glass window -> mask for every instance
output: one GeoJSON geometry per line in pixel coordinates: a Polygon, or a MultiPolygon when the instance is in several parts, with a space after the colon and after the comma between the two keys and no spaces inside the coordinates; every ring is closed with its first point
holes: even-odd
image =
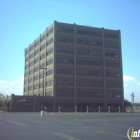
{"type": "Polygon", "coordinates": [[[64,36],[65,37],[61,36],[58,36],[57,41],[61,43],[65,43],[72,44],[74,43],[74,39],[72,37],[68,37],[64,36]]]}
{"type": "Polygon", "coordinates": [[[52,74],[53,72],[54,71],[50,70],[46,72],[46,76],[48,76],[52,74]]]}
{"type": "Polygon", "coordinates": [[[120,88],[121,86],[121,82],[120,81],[110,80],[111,81],[107,81],[107,87],[110,88],[120,88]]]}
{"type": "Polygon", "coordinates": [[[40,56],[40,60],[44,59],[45,58],[45,54],[44,54],[40,56]]]}
{"type": "Polygon", "coordinates": [[[29,81],[29,83],[33,82],[33,78],[30,78],[29,81]]]}
{"type": "Polygon", "coordinates": [[[35,47],[37,47],[39,45],[39,41],[35,43],[35,47]]]}
{"type": "Polygon", "coordinates": [[[53,51],[53,49],[50,49],[50,50],[46,52],[46,56],[50,55],[53,51]]]}
{"type": "Polygon", "coordinates": [[[119,43],[116,41],[109,41],[105,40],[104,45],[106,48],[110,48],[117,49],[119,48],[119,43]]]}
{"type": "Polygon", "coordinates": [[[26,50],[25,53],[25,55],[29,54],[29,50],[26,50]]]}
{"type": "Polygon", "coordinates": [[[29,67],[29,65],[27,65],[26,64],[25,69],[28,69],[29,67]]]}
{"type": "Polygon", "coordinates": [[[25,74],[25,76],[26,78],[29,74],[27,71],[25,74]]]}
{"type": "Polygon", "coordinates": [[[34,54],[31,54],[29,57],[29,59],[33,58],[34,56],[34,54]]]}
{"type": "Polygon", "coordinates": [[[39,77],[40,79],[44,77],[44,76],[43,72],[42,75],[41,73],[39,77]]]}
{"type": "Polygon", "coordinates": [[[72,69],[59,68],[57,68],[57,74],[64,75],[73,75],[74,74],[74,70],[72,69]]]}
{"type": "Polygon", "coordinates": [[[53,96],[53,92],[51,91],[47,92],[46,91],[45,96],[53,96]]]}
{"type": "Polygon", "coordinates": [[[28,88],[24,88],[24,92],[27,92],[28,90],[28,88]]]}
{"type": "Polygon", "coordinates": [[[35,61],[33,61],[29,63],[29,67],[33,66],[34,62],[35,61]]]}
{"type": "Polygon", "coordinates": [[[67,26],[69,27],[65,26],[59,26],[58,28],[58,32],[69,33],[74,33],[74,30],[72,26],[67,26]]]}
{"type": "Polygon", "coordinates": [[[53,59],[50,59],[50,60],[46,62],[46,66],[51,65],[53,63],[53,59]]]}
{"type": "Polygon", "coordinates": [[[121,73],[118,71],[107,71],[106,73],[106,77],[107,77],[120,78],[121,77],[121,73]]]}
{"type": "Polygon", "coordinates": [[[44,63],[40,65],[40,68],[44,68],[45,67],[45,63],[44,63]]]}
{"type": "Polygon", "coordinates": [[[74,85],[74,81],[70,79],[69,80],[63,79],[57,79],[56,84],[60,86],[73,86],[74,85]]]}
{"type": "Polygon", "coordinates": [[[32,90],[32,86],[31,85],[28,89],[30,92],[32,90]]]}
{"type": "Polygon", "coordinates": [[[42,38],[41,36],[40,42],[44,41],[46,37],[45,34],[42,38]]]}
{"type": "Polygon", "coordinates": [[[74,63],[74,59],[72,58],[64,58],[58,57],[57,59],[57,63],[64,64],[73,64],[74,63]]]}
{"type": "Polygon", "coordinates": [[[52,86],[53,82],[52,80],[47,82],[46,81],[46,86],[52,86]]]}
{"type": "Polygon", "coordinates": [[[112,67],[119,68],[120,67],[120,63],[118,62],[106,62],[106,67],[112,67]]]}
{"type": "Polygon", "coordinates": [[[73,54],[74,53],[73,48],[69,48],[64,46],[61,46],[57,47],[57,52],[60,53],[69,54],[73,54]]]}
{"type": "Polygon", "coordinates": [[[29,75],[32,74],[33,74],[33,72],[35,71],[31,70],[29,71],[29,75]]]}
{"type": "Polygon", "coordinates": [[[37,72],[39,69],[39,67],[36,67],[34,70],[34,72],[37,72]]]}
{"type": "Polygon", "coordinates": [[[34,81],[38,80],[38,76],[35,76],[34,79],[34,81]]]}
{"type": "Polygon", "coordinates": [[[34,87],[34,89],[38,89],[38,85],[34,85],[33,89],[34,87]]]}
{"type": "Polygon", "coordinates": [[[119,52],[105,52],[105,56],[107,57],[114,58],[119,58],[120,56],[119,52]]]}
{"type": "Polygon", "coordinates": [[[41,51],[39,49],[35,51],[34,55],[36,55],[41,51]]]}
{"type": "Polygon", "coordinates": [[[118,39],[119,37],[118,33],[115,33],[105,32],[104,35],[105,38],[118,39]]]}
{"type": "Polygon", "coordinates": [[[41,46],[40,51],[41,51],[45,49],[45,44],[41,46]]]}
{"type": "Polygon", "coordinates": [[[39,62],[39,58],[38,58],[36,59],[35,59],[34,63],[37,64],[35,63],[39,62]]]}
{"type": "Polygon", "coordinates": [[[30,49],[31,52],[34,48],[34,47],[33,45],[30,49]]]}
{"type": "Polygon", "coordinates": [[[43,88],[44,87],[42,82],[41,84],[40,82],[39,87],[39,88],[43,88]]]}
{"type": "Polygon", "coordinates": [[[47,34],[47,36],[50,36],[53,32],[53,27],[47,34]]]}
{"type": "Polygon", "coordinates": [[[29,59],[29,58],[28,56],[25,60],[26,63],[29,59]]]}
{"type": "Polygon", "coordinates": [[[53,38],[51,39],[47,42],[46,46],[48,46],[53,43],[53,38]]]}

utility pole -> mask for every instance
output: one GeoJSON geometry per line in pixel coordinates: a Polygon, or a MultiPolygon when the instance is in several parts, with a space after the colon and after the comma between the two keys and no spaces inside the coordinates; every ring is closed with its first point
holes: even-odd
{"type": "Polygon", "coordinates": [[[131,97],[132,109],[133,113],[134,111],[134,97],[135,97],[133,92],[132,91],[131,97]]]}

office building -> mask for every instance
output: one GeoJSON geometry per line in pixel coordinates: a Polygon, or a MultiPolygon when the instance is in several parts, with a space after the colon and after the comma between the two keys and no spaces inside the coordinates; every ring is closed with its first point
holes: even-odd
{"type": "Polygon", "coordinates": [[[39,96],[46,96],[53,100],[48,104],[44,100],[44,105],[48,106],[54,110],[52,111],[56,111],[60,105],[62,111],[73,111],[77,108],[77,111],[86,111],[88,105],[89,111],[98,111],[99,107],[103,111],[107,111],[109,107],[113,110],[118,110],[119,105],[122,111],[124,108],[123,78],[122,63],[121,40],[121,35],[120,30],[113,30],[101,28],[97,28],[88,26],[72,24],[56,22],[56,21],[49,27],[36,39],[25,49],[25,62],[24,85],[24,96],[30,96],[34,95],[39,96]]]}

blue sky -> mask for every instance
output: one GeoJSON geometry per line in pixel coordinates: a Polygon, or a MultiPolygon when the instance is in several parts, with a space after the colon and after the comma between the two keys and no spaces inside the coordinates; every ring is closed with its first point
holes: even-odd
{"type": "Polygon", "coordinates": [[[61,22],[83,25],[83,24],[87,25],[91,24],[91,26],[98,27],[102,27],[115,30],[120,29],[121,31],[122,46],[123,64],[124,86],[124,94],[126,99],[131,100],[130,95],[133,91],[135,94],[135,102],[140,102],[140,38],[140,0],[69,0],[71,1],[65,0],[26,0],[22,1],[16,0],[0,0],[0,64],[0,92],[6,95],[13,93],[17,95],[23,95],[23,87],[24,65],[24,49],[38,37],[46,28],[52,24],[54,20],[61,22]]]}

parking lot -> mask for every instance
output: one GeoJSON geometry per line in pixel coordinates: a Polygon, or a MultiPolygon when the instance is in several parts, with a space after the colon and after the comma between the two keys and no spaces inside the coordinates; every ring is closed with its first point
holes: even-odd
{"type": "Polygon", "coordinates": [[[41,117],[39,112],[23,113],[9,112],[0,112],[0,140],[128,140],[127,135],[127,131],[130,127],[134,127],[136,131],[137,130],[140,129],[140,113],[46,113],[45,116],[41,117]]]}

